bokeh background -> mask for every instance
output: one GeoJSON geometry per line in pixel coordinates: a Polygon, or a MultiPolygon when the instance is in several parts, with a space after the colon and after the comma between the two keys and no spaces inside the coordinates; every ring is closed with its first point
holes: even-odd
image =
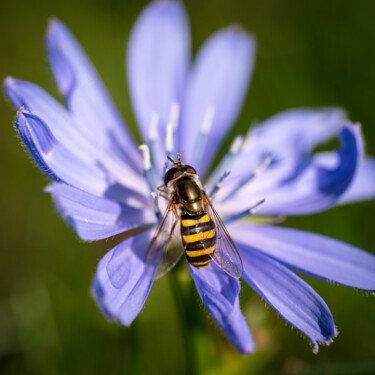
{"type": "MultiPolygon", "coordinates": [[[[130,328],[108,323],[98,310],[90,295],[90,285],[99,259],[111,246],[111,242],[83,243],[57,215],[47,194],[42,191],[48,181],[32,164],[20,145],[12,125],[15,112],[3,93],[0,103],[0,210],[0,374],[185,374],[190,353],[183,340],[183,328],[176,302],[167,276],[156,282],[143,311],[130,328]]],[[[214,30],[235,22],[256,35],[258,42],[256,69],[244,109],[232,133],[245,130],[253,119],[263,119],[284,109],[301,106],[338,106],[348,109],[352,120],[362,122],[368,153],[375,155],[375,47],[375,1],[323,0],[307,1],[195,0],[186,2],[191,21],[194,52],[214,30]]],[[[194,366],[199,373],[210,374],[375,374],[375,296],[306,278],[331,307],[340,334],[331,347],[321,347],[318,355],[313,355],[309,342],[289,326],[248,287],[244,286],[241,296],[242,308],[252,330],[257,346],[256,354],[246,357],[241,356],[229,344],[203,308],[195,291],[186,280],[186,290],[194,322],[190,328],[199,351],[194,366]]],[[[67,24],[79,39],[94,63],[133,132],[139,139],[130,105],[124,69],[125,48],[132,24],[147,1],[111,0],[66,0],[58,2],[29,0],[2,1],[0,7],[0,79],[8,75],[36,82],[57,96],[57,92],[46,59],[43,39],[48,19],[54,15],[67,24]]],[[[367,202],[332,209],[322,214],[288,219],[287,225],[314,231],[343,240],[375,253],[374,228],[375,203],[367,202]]]]}

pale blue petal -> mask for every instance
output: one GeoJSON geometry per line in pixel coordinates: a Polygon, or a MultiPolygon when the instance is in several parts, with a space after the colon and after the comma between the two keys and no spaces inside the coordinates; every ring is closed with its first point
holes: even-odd
{"type": "MultiPolygon", "coordinates": [[[[332,315],[328,307],[321,297],[305,282],[280,263],[248,246],[239,244],[238,248],[243,262],[244,269],[242,278],[266,301],[287,321],[311,339],[314,345],[314,352],[318,352],[318,342],[328,344],[332,342],[332,337],[337,334],[335,328],[332,315]]],[[[245,231],[244,235],[248,236],[245,231]]]]}
{"type": "Polygon", "coordinates": [[[341,109],[331,108],[309,109],[311,108],[302,108],[287,110],[275,115],[253,128],[250,133],[251,141],[251,145],[255,147],[257,152],[264,154],[271,154],[277,159],[281,159],[287,157],[297,157],[311,152],[318,145],[336,136],[341,129],[348,121],[345,113],[341,109]]]}
{"type": "Polygon", "coordinates": [[[197,269],[190,265],[190,270],[199,294],[208,311],[223,330],[229,339],[233,344],[241,353],[248,354],[254,350],[254,346],[250,331],[243,315],[240,309],[239,302],[239,294],[241,286],[238,280],[230,276],[223,271],[212,262],[204,269],[197,269]]]}
{"type": "MultiPolygon", "coordinates": [[[[268,156],[272,158],[272,166],[276,167],[287,160],[296,163],[303,157],[307,155],[318,145],[337,135],[347,121],[345,114],[342,110],[333,108],[312,109],[306,108],[288,110],[280,113],[251,128],[246,138],[245,144],[241,151],[229,168],[231,173],[226,181],[226,185],[251,174],[268,156]]],[[[210,187],[216,183],[218,173],[213,173],[216,177],[214,181],[210,179],[207,185],[210,187]]],[[[216,167],[219,170],[221,166],[216,167]]],[[[219,173],[221,175],[223,171],[219,173]]]]}
{"type": "Polygon", "coordinates": [[[230,224],[229,232],[239,247],[243,244],[255,248],[280,261],[294,269],[313,276],[355,288],[371,291],[375,291],[375,256],[360,249],[340,241],[317,234],[289,228],[254,224],[242,222],[230,224]]]}
{"type": "Polygon", "coordinates": [[[190,35],[187,17],[182,2],[172,1],[156,1],[150,3],[140,15],[132,31],[129,42],[127,57],[127,74],[131,99],[137,120],[144,140],[148,140],[151,117],[154,112],[159,116],[159,135],[164,143],[164,129],[168,121],[172,103],[175,101],[181,105],[181,102],[190,55],[190,35]]]}
{"type": "Polygon", "coordinates": [[[361,162],[354,180],[348,189],[339,200],[339,204],[344,204],[361,201],[367,200],[375,198],[375,157],[365,157],[361,162]]]}
{"type": "Polygon", "coordinates": [[[122,242],[106,254],[99,263],[93,287],[93,293],[100,308],[109,318],[127,326],[131,324],[143,307],[152,286],[156,273],[158,264],[151,270],[145,265],[144,258],[154,230],[150,229],[122,242]]]}
{"type": "Polygon", "coordinates": [[[226,204],[228,206],[227,211],[240,212],[265,198],[265,203],[255,212],[259,215],[301,215],[314,213],[327,209],[336,203],[352,182],[359,166],[363,150],[362,139],[359,126],[344,126],[340,133],[340,140],[343,146],[339,151],[336,165],[328,167],[320,163],[318,156],[310,159],[300,159],[299,164],[295,164],[294,160],[282,163],[278,166],[271,168],[256,178],[232,197],[226,204]]]}
{"type": "Polygon", "coordinates": [[[95,140],[99,136],[86,136],[78,124],[75,118],[58,102],[41,88],[34,84],[28,82],[7,78],[4,83],[6,93],[13,103],[18,108],[25,108],[46,123],[54,138],[62,145],[73,154],[95,168],[99,167],[105,171],[112,184],[119,183],[128,188],[136,189],[139,193],[148,194],[148,190],[142,174],[140,173],[141,169],[137,172],[117,154],[115,146],[110,150],[98,147],[95,140]]]}
{"type": "Polygon", "coordinates": [[[253,68],[255,57],[255,42],[252,36],[237,28],[227,28],[216,33],[203,45],[199,52],[193,69],[189,77],[186,96],[182,111],[181,140],[180,147],[184,160],[188,163],[193,163],[197,150],[202,124],[208,107],[213,107],[215,111],[211,130],[209,134],[209,139],[202,157],[201,165],[195,165],[199,174],[203,176],[219,149],[221,143],[231,127],[236,120],[245,98],[253,68]]]}
{"type": "Polygon", "coordinates": [[[55,138],[48,127],[39,117],[22,110],[17,112],[16,126],[24,143],[29,151],[44,172],[51,177],[51,173],[56,176],[55,180],[64,182],[78,188],[99,196],[104,195],[109,186],[105,175],[100,169],[86,163],[68,150],[61,144],[55,138]],[[48,167],[48,171],[44,170],[48,167]]]}
{"type": "Polygon", "coordinates": [[[135,169],[141,170],[142,161],[132,138],[126,129],[125,125],[94,68],[81,47],[69,30],[59,21],[55,19],[50,23],[46,37],[47,49],[50,64],[59,89],[65,100],[68,107],[79,123],[81,131],[88,136],[93,137],[97,147],[117,152],[120,157],[135,169]]]}
{"type": "MultiPolygon", "coordinates": [[[[134,228],[156,223],[156,218],[152,209],[138,208],[131,207],[128,205],[103,198],[100,198],[62,183],[56,183],[47,187],[45,190],[52,194],[55,203],[60,213],[75,230],[80,238],[84,240],[97,240],[107,238],[134,228]]],[[[136,193],[129,192],[126,197],[132,205],[134,200],[140,199],[135,195],[136,193]]]]}

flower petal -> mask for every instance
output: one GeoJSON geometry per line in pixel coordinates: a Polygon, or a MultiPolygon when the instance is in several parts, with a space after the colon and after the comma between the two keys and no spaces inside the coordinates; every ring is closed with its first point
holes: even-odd
{"type": "Polygon", "coordinates": [[[337,202],[352,182],[359,166],[363,150],[362,139],[359,127],[355,126],[344,126],[340,133],[340,140],[343,146],[338,152],[338,164],[328,168],[320,163],[318,158],[304,159],[296,166],[294,161],[281,163],[279,167],[271,168],[266,172],[255,179],[228,200],[226,204],[228,210],[241,212],[246,208],[265,198],[267,202],[256,211],[260,215],[299,215],[315,213],[327,209],[337,202]]]}
{"type": "Polygon", "coordinates": [[[211,176],[207,184],[209,189],[215,184],[224,171],[230,169],[230,174],[226,181],[225,185],[236,183],[236,180],[242,180],[248,176],[253,172],[264,162],[267,157],[271,157],[272,162],[271,166],[276,167],[287,160],[290,160],[296,163],[303,157],[307,155],[318,145],[328,140],[337,134],[348,121],[343,111],[335,108],[323,108],[317,109],[301,108],[284,111],[274,116],[251,128],[245,139],[244,145],[239,153],[232,162],[230,166],[219,165],[211,176]]]}
{"type": "Polygon", "coordinates": [[[329,344],[336,333],[333,318],[328,307],[321,297],[305,282],[280,263],[248,246],[239,244],[238,248],[244,265],[244,270],[242,278],[286,320],[295,327],[311,339],[315,348],[314,352],[318,352],[318,342],[329,344]]]}
{"type": "Polygon", "coordinates": [[[23,110],[17,112],[16,125],[21,137],[29,151],[43,171],[46,171],[48,175],[58,181],[63,181],[78,188],[100,196],[104,194],[108,187],[105,174],[99,169],[85,163],[73,154],[57,141],[46,124],[38,117],[23,110]],[[44,168],[48,168],[47,172],[44,168]]]}
{"type": "Polygon", "coordinates": [[[149,229],[137,235],[122,242],[106,254],[99,263],[93,286],[93,293],[100,308],[107,317],[120,323],[127,326],[131,324],[141,310],[150,291],[154,280],[158,264],[151,270],[147,269],[144,260],[145,255],[153,234],[153,230],[149,229]]]}
{"type": "Polygon", "coordinates": [[[156,223],[156,217],[152,210],[140,209],[130,207],[134,205],[133,200],[138,201],[139,197],[135,196],[134,192],[127,192],[126,199],[130,201],[130,206],[126,204],[116,202],[104,198],[100,198],[62,183],[54,183],[45,189],[52,194],[57,207],[60,213],[75,230],[80,238],[84,240],[97,240],[107,238],[134,228],[156,223]]]}
{"type": "Polygon", "coordinates": [[[204,269],[197,269],[190,265],[190,270],[199,294],[206,307],[212,316],[223,330],[229,339],[233,344],[241,353],[248,354],[254,350],[254,346],[250,331],[243,315],[240,309],[239,302],[240,282],[236,279],[228,275],[212,262],[204,269]]]}
{"type": "Polygon", "coordinates": [[[4,83],[6,93],[16,107],[19,108],[23,107],[34,114],[47,124],[54,138],[71,153],[95,168],[99,166],[106,171],[109,180],[117,182],[128,188],[132,188],[143,194],[149,194],[143,177],[139,172],[135,172],[123,158],[117,154],[115,148],[111,150],[106,150],[97,146],[93,136],[85,136],[76,121],[66,109],[58,102],[42,89],[36,85],[28,82],[7,78],[4,83]]]}
{"type": "Polygon", "coordinates": [[[366,200],[373,199],[375,198],[375,158],[371,157],[365,157],[361,162],[354,180],[348,189],[343,195],[339,201],[339,204],[344,204],[366,200]]]}
{"type": "MultiPolygon", "coordinates": [[[[133,28],[129,43],[127,57],[127,74],[131,98],[136,117],[144,140],[147,140],[149,136],[148,131],[152,113],[156,113],[159,117],[159,122],[164,128],[168,121],[169,113],[173,102],[180,103],[190,56],[190,35],[187,17],[182,2],[168,1],[155,1],[150,4],[141,14],[133,28]]],[[[165,133],[159,129],[161,137],[165,133]]]]}
{"type": "Polygon", "coordinates": [[[238,222],[229,225],[230,233],[238,245],[242,244],[255,248],[280,261],[298,271],[320,278],[356,288],[371,291],[375,291],[375,256],[355,247],[340,241],[317,234],[289,228],[254,224],[242,222],[238,222]]]}
{"type": "Polygon", "coordinates": [[[126,129],[125,125],[94,68],[79,44],[68,29],[59,21],[55,19],[50,23],[46,38],[49,61],[60,92],[64,97],[68,107],[77,119],[82,131],[95,139],[95,143],[98,147],[108,149],[121,149],[122,155],[126,157],[128,165],[141,171],[142,161],[132,138],[126,129]]]}
{"type": "Polygon", "coordinates": [[[202,176],[208,168],[217,151],[219,146],[230,127],[236,120],[245,97],[253,68],[255,53],[255,42],[253,38],[241,30],[234,28],[227,28],[216,33],[206,42],[200,50],[194,67],[189,77],[187,91],[182,114],[181,141],[180,145],[184,159],[188,163],[194,162],[194,157],[201,133],[202,122],[208,109],[212,106],[215,111],[211,130],[206,147],[201,159],[205,161],[200,165],[194,165],[202,176]]]}
{"type": "Polygon", "coordinates": [[[250,131],[251,143],[249,149],[249,153],[254,151],[264,155],[268,154],[272,155],[277,159],[288,157],[297,157],[309,153],[318,145],[334,137],[348,121],[345,113],[341,109],[333,108],[323,108],[317,109],[301,108],[284,111],[268,119],[250,131]]]}

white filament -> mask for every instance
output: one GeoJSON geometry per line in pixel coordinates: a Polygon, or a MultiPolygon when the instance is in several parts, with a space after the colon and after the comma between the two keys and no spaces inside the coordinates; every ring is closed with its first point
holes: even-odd
{"type": "Polygon", "coordinates": [[[240,134],[236,136],[231,145],[229,151],[230,154],[234,155],[238,154],[241,149],[242,146],[244,142],[244,137],[240,134]]]}
{"type": "Polygon", "coordinates": [[[178,126],[180,111],[180,107],[177,101],[173,101],[171,105],[169,117],[169,123],[171,123],[173,127],[174,130],[176,130],[178,126]]]}
{"type": "Polygon", "coordinates": [[[166,150],[168,153],[172,153],[174,148],[174,126],[172,122],[170,122],[167,124],[166,131],[166,142],[165,144],[166,150]]]}
{"type": "Polygon", "coordinates": [[[151,119],[149,127],[149,137],[150,141],[156,141],[158,137],[158,127],[159,117],[157,113],[153,112],[151,116],[151,119]]]}
{"type": "Polygon", "coordinates": [[[257,203],[249,210],[249,214],[252,215],[256,212],[257,209],[265,203],[266,199],[265,197],[264,199],[263,199],[257,203]]]}
{"type": "Polygon", "coordinates": [[[202,124],[201,131],[202,134],[209,134],[211,129],[214,118],[215,112],[215,107],[211,106],[209,106],[205,112],[202,124]]]}
{"type": "Polygon", "coordinates": [[[265,170],[270,164],[272,160],[271,156],[267,156],[263,162],[254,170],[253,175],[256,176],[257,176],[265,170]]]}
{"type": "Polygon", "coordinates": [[[144,164],[144,170],[147,171],[151,169],[152,167],[150,152],[148,145],[144,144],[143,144],[139,146],[139,150],[142,152],[144,164]]]}

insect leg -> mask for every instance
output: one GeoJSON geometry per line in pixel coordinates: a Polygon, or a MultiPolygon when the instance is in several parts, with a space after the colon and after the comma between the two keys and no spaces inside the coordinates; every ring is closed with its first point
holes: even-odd
{"type": "Polygon", "coordinates": [[[159,195],[159,196],[165,199],[169,202],[170,202],[172,201],[173,200],[168,197],[162,194],[159,195]]]}
{"type": "Polygon", "coordinates": [[[158,191],[163,193],[168,194],[168,190],[167,192],[165,185],[162,185],[158,187],[157,188],[158,191]]]}

